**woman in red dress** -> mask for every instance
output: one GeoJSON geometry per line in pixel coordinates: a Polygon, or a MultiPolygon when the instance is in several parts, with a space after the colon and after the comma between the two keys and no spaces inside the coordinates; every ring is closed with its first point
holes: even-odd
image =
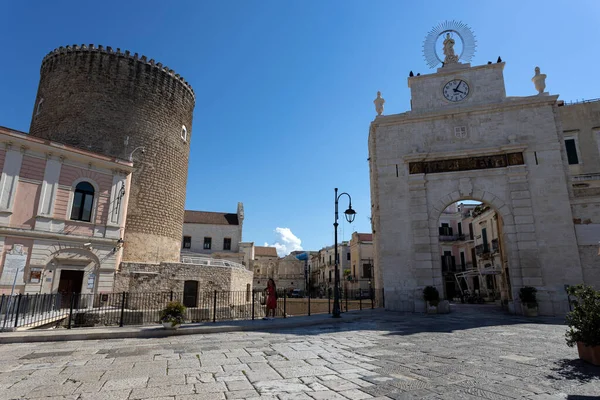
{"type": "Polygon", "coordinates": [[[270,278],[267,284],[267,288],[265,289],[267,298],[266,301],[266,314],[264,319],[272,319],[275,317],[275,313],[277,306],[277,299],[276,286],[274,280],[270,278]],[[269,318],[269,313],[272,309],[272,316],[273,317],[269,318]]]}

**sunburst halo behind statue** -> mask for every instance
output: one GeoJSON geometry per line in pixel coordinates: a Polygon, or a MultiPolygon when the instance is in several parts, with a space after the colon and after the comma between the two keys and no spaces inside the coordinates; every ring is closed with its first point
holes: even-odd
{"type": "Polygon", "coordinates": [[[430,68],[434,68],[440,64],[448,64],[455,63],[459,61],[470,62],[476,50],[477,43],[473,32],[467,24],[453,20],[443,22],[433,28],[426,37],[423,44],[423,53],[426,63],[430,68]],[[443,60],[439,55],[436,47],[438,40],[442,35],[446,35],[444,41],[443,60]],[[454,37],[458,37],[461,41],[462,47],[460,55],[455,55],[453,46],[455,42],[454,37]]]}

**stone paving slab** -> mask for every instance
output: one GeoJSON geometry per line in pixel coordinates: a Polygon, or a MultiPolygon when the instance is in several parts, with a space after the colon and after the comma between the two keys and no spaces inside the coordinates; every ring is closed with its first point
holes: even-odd
{"type": "MultiPolygon", "coordinates": [[[[231,332],[258,331],[256,330],[269,331],[302,327],[307,327],[324,324],[347,323],[370,317],[385,312],[381,309],[365,309],[365,310],[345,312],[342,319],[332,319],[330,314],[318,314],[310,316],[304,316],[281,318],[265,321],[261,319],[230,321],[210,323],[183,324],[178,330],[168,330],[160,325],[116,327],[102,327],[86,328],[35,330],[8,332],[0,332],[0,344],[85,340],[93,340],[145,338],[157,338],[174,336],[231,332]]],[[[59,355],[54,351],[44,357],[51,357],[59,355]]]]}
{"type": "Polygon", "coordinates": [[[566,346],[564,338],[565,326],[560,318],[526,318],[501,314],[486,306],[460,310],[448,315],[427,315],[378,312],[346,323],[332,322],[316,326],[290,326],[281,330],[263,330],[148,338],[118,338],[103,340],[65,341],[41,343],[33,346],[28,343],[2,344],[0,354],[0,400],[25,399],[66,400],[191,400],[216,399],[307,400],[327,399],[360,400],[420,399],[437,400],[475,399],[582,400],[600,399],[600,368],[586,364],[578,359],[576,350],[566,346]]]}

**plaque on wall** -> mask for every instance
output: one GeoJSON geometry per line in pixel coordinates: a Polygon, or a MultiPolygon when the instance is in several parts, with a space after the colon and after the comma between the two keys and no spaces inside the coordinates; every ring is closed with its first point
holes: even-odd
{"type": "Polygon", "coordinates": [[[95,279],[95,275],[94,273],[90,273],[88,277],[87,286],[88,289],[93,289],[94,287],[95,279]]]}
{"type": "Polygon", "coordinates": [[[27,255],[24,251],[22,245],[15,244],[10,252],[6,254],[2,268],[2,274],[0,277],[0,285],[12,286],[14,284],[24,284],[24,271],[27,259],[27,255]]]}
{"type": "Polygon", "coordinates": [[[464,171],[472,170],[498,168],[503,168],[509,166],[520,165],[524,165],[524,160],[523,153],[519,152],[520,153],[501,154],[485,156],[471,157],[442,160],[413,162],[409,162],[409,174],[421,174],[464,171]]]}

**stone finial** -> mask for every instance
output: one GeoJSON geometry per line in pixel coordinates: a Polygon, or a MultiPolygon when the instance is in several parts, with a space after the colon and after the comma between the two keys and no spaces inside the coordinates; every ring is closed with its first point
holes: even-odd
{"type": "Polygon", "coordinates": [[[378,115],[382,115],[382,114],[384,110],[384,106],[385,100],[381,97],[381,93],[379,90],[377,93],[377,98],[372,102],[375,104],[375,108],[378,115]]]}
{"type": "Polygon", "coordinates": [[[545,82],[547,74],[541,74],[540,72],[540,68],[536,66],[535,69],[535,74],[533,78],[532,77],[532,81],[534,84],[535,88],[538,92],[538,95],[548,94],[544,92],[544,91],[546,87],[546,83],[545,82]]]}

